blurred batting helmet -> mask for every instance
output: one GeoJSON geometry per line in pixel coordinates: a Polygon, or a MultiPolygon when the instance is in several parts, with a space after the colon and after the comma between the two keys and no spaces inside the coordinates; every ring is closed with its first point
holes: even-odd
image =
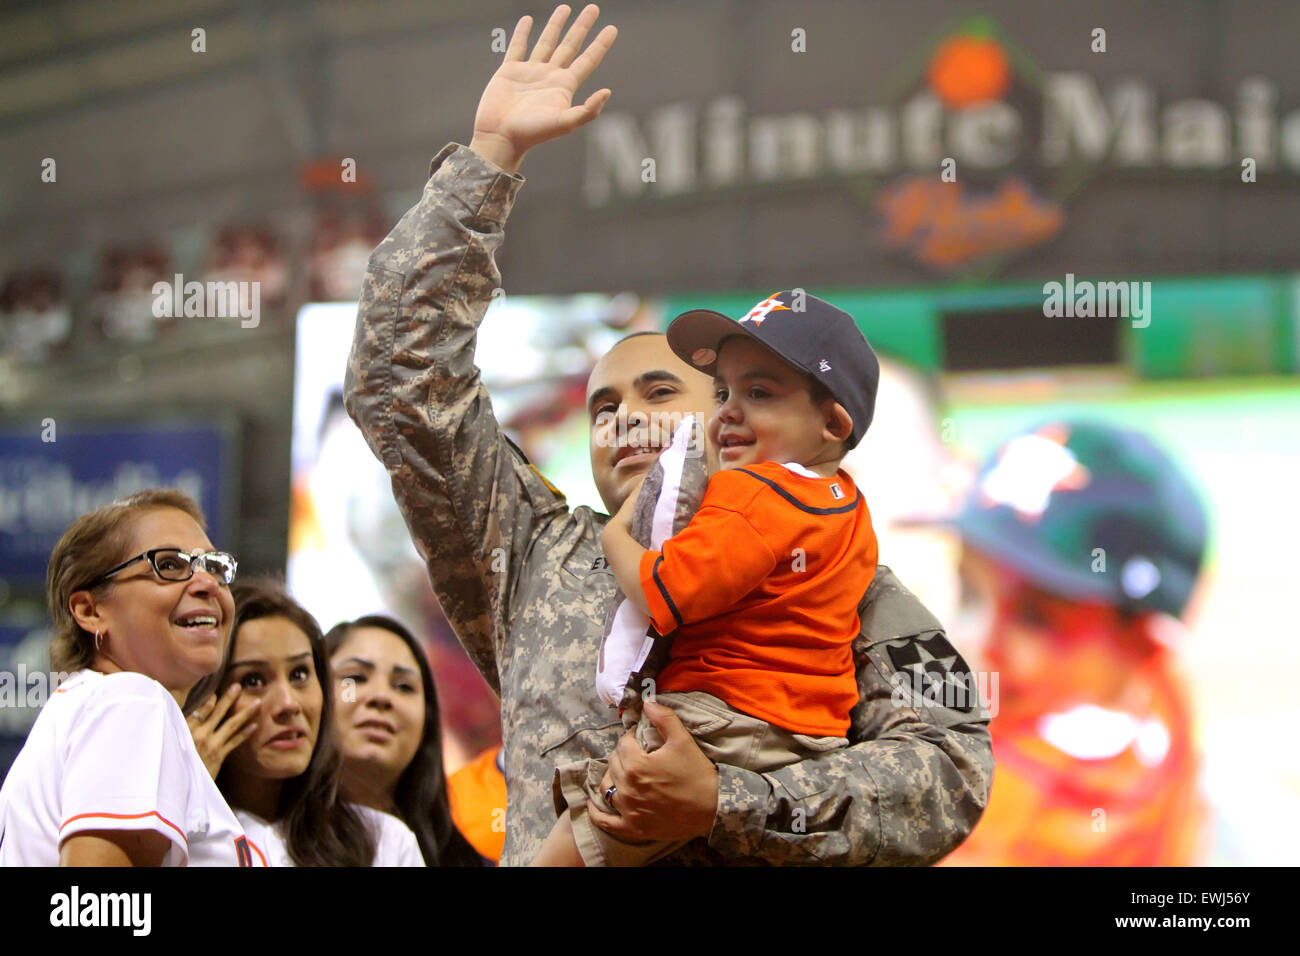
{"type": "Polygon", "coordinates": [[[1155,610],[1181,617],[1199,574],[1207,540],[1207,516],[1202,500],[1178,465],[1144,435],[1132,430],[1088,421],[1061,421],[1044,424],[1011,437],[985,462],[955,525],[963,541],[1012,567],[1041,588],[1069,598],[1100,601],[1137,611],[1155,610]]]}

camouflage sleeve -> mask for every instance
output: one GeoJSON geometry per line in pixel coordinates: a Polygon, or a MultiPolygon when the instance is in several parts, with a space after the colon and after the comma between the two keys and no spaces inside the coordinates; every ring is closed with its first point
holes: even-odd
{"type": "Polygon", "coordinates": [[[494,689],[499,689],[497,661],[504,648],[510,593],[539,517],[567,508],[563,496],[546,482],[502,434],[474,360],[477,331],[500,280],[493,254],[503,241],[503,225],[523,179],[499,170],[462,145],[450,144],[435,157],[422,196],[372,253],[364,279],[354,340],[345,377],[345,406],[390,475],[395,498],[428,571],[443,610],[470,655],[494,689]]]}
{"type": "Polygon", "coordinates": [[[729,857],[758,857],[777,865],[925,865],[935,863],[963,842],[983,813],[992,783],[993,761],[987,711],[969,669],[947,640],[939,622],[882,565],[861,605],[862,632],[853,647],[861,699],[851,715],[850,746],[763,774],[719,765],[719,807],[709,846],[729,857]]]}

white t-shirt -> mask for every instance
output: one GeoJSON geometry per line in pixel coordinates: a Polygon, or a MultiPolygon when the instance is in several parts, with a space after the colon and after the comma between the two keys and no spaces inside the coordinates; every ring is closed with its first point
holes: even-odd
{"type": "MultiPolygon", "coordinates": [[[[372,865],[384,867],[421,867],[425,866],[415,835],[398,817],[353,803],[352,808],[361,815],[376,841],[376,853],[372,865]]],[[[296,865],[289,854],[284,835],[284,820],[271,823],[244,809],[235,809],[235,815],[244,829],[255,852],[263,855],[271,867],[292,867],[296,865]]]]}
{"type": "Polygon", "coordinates": [[[199,757],[186,721],[173,696],[158,682],[142,674],[127,672],[106,674],[84,669],[68,677],[42,709],[0,789],[0,866],[58,866],[60,842],[86,830],[151,830],[165,835],[172,844],[163,858],[163,866],[265,866],[252,850],[241,827],[199,757]]]}

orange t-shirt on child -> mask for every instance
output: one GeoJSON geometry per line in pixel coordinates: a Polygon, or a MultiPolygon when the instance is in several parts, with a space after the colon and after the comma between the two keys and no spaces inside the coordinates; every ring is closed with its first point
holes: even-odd
{"type": "Polygon", "coordinates": [[[816,736],[846,736],[858,692],[851,646],[859,631],[858,606],[877,569],[877,543],[867,506],[851,478],[843,470],[826,479],[800,467],[766,462],[714,473],[696,515],[682,531],[665,542],[662,552],[648,550],[641,559],[640,578],[654,626],[662,635],[676,629],[668,661],[655,680],[660,692],[702,691],[721,699],[733,708],[792,732],[816,736]]]}

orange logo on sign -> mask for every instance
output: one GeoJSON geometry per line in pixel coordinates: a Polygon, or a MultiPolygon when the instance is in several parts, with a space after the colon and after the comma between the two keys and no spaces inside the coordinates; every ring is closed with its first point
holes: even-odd
{"type": "Polygon", "coordinates": [[[979,197],[967,197],[961,184],[940,182],[931,177],[912,177],[884,190],[878,206],[885,219],[884,242],[892,248],[905,249],[920,262],[941,269],[954,269],[978,257],[1020,251],[1042,243],[1057,234],[1064,224],[1064,209],[1057,203],[1036,198],[1029,186],[1019,179],[1006,179],[995,194],[979,197]]]}

